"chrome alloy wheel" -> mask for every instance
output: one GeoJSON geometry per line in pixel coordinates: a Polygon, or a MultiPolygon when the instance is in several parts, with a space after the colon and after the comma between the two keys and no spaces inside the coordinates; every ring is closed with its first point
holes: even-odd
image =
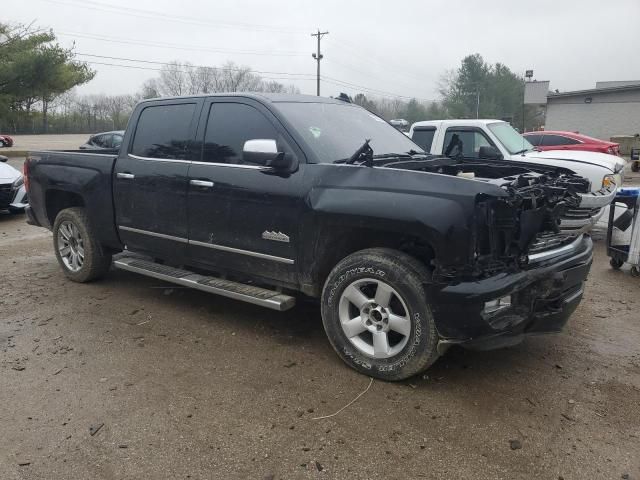
{"type": "Polygon", "coordinates": [[[65,221],[60,224],[58,229],[57,242],[57,247],[61,258],[66,268],[73,272],[79,271],[83,266],[85,254],[83,240],[79,230],[72,222],[65,221]]]}
{"type": "Polygon", "coordinates": [[[395,356],[406,346],[411,332],[411,320],[405,302],[395,289],[381,280],[367,278],[354,281],[343,291],[339,304],[339,317],[342,329],[349,340],[361,353],[372,358],[383,359],[395,356]]]}

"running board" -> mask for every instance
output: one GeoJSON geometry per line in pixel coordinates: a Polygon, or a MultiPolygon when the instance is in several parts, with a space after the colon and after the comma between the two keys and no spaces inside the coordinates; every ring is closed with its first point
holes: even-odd
{"type": "Polygon", "coordinates": [[[275,291],[209,276],[201,275],[190,271],[167,266],[137,257],[126,257],[118,257],[113,263],[116,268],[137,273],[187,287],[196,289],[280,311],[288,310],[295,305],[295,298],[275,291]]]}

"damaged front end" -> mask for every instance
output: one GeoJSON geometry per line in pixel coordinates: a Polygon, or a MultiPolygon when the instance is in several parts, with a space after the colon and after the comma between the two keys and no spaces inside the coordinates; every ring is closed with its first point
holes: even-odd
{"type": "Polygon", "coordinates": [[[481,195],[477,198],[474,229],[476,237],[472,275],[477,278],[486,277],[513,267],[521,268],[530,263],[531,256],[559,248],[572,242],[590,228],[592,224],[591,217],[599,213],[591,209],[581,207],[582,198],[580,193],[589,191],[589,181],[571,174],[563,174],[552,176],[532,172],[486,181],[497,185],[509,193],[509,196],[496,198],[486,195],[481,195]],[[568,219],[572,220],[578,216],[585,221],[577,228],[563,228],[563,223],[568,219]]]}

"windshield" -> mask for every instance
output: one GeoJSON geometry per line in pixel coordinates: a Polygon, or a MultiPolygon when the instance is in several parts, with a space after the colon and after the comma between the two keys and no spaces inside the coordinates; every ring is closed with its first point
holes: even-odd
{"type": "Polygon", "coordinates": [[[304,139],[322,163],[327,163],[350,158],[366,139],[371,139],[370,143],[375,155],[382,155],[392,153],[406,153],[412,150],[419,153],[423,153],[422,149],[403,134],[383,120],[364,109],[350,104],[315,103],[288,102],[277,104],[278,108],[283,112],[297,131],[304,139]]]}
{"type": "Polygon", "coordinates": [[[532,150],[534,149],[533,145],[520,134],[509,124],[505,122],[496,122],[488,125],[488,127],[510,154],[514,154],[518,152],[532,150]]]}

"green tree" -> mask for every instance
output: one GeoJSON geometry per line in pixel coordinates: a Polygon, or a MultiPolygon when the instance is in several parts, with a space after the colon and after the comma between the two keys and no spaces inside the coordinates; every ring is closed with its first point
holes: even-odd
{"type": "MultiPolygon", "coordinates": [[[[523,96],[524,90],[524,79],[502,63],[490,64],[485,61],[479,53],[464,57],[458,70],[446,74],[441,78],[440,92],[442,96],[442,103],[446,111],[446,117],[453,118],[493,118],[509,120],[517,128],[522,129],[523,96]]],[[[534,121],[535,109],[525,108],[526,124],[529,129],[534,121]]]]}
{"type": "Polygon", "coordinates": [[[0,23],[0,120],[7,122],[7,118],[13,116],[15,122],[26,116],[28,122],[33,107],[37,102],[41,108],[42,131],[46,132],[48,128],[48,113],[51,102],[67,91],[92,79],[95,74],[84,62],[75,61],[72,49],[66,49],[55,43],[55,36],[52,31],[46,32],[35,31],[29,26],[12,26],[0,23]]]}

